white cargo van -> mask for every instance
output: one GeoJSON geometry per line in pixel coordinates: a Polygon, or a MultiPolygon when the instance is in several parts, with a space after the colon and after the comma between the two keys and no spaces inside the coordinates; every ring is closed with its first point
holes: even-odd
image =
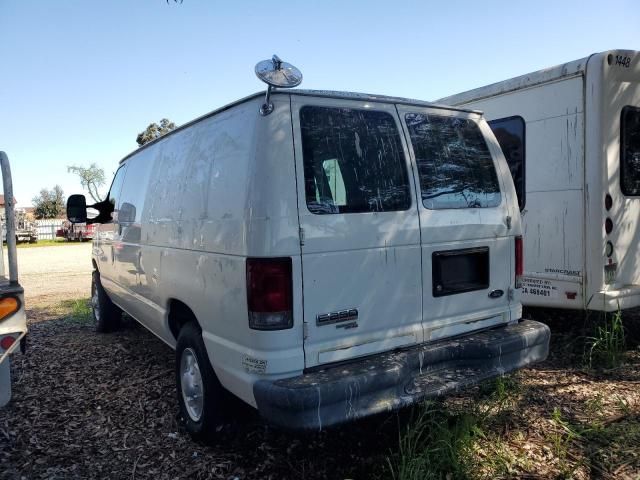
{"type": "Polygon", "coordinates": [[[640,242],[640,55],[636,51],[617,50],[600,53],[575,61],[441,99],[440,102],[482,110],[500,143],[512,173],[522,213],[525,245],[525,274],[523,280],[522,299],[523,305],[611,311],[640,306],[640,264],[637,253],[640,242]]]}
{"type": "MultiPolygon", "coordinates": [[[[121,161],[106,200],[93,206],[100,212],[93,248],[93,307],[99,332],[116,329],[122,309],[176,350],[176,376],[179,405],[188,430],[194,437],[211,435],[223,418],[225,389],[256,408],[270,422],[292,428],[319,428],[411,404],[544,359],[548,352],[549,330],[544,324],[522,320],[517,281],[521,262],[521,226],[515,191],[501,150],[483,117],[477,112],[398,98],[349,93],[273,89],[270,84],[266,100],[257,93],[197,119],[139,149],[121,161]]],[[[296,69],[274,58],[259,65],[258,72],[274,74],[266,79],[281,88],[300,76],[296,69]]],[[[85,197],[71,196],[67,205],[71,222],[86,221],[85,197]]]]}

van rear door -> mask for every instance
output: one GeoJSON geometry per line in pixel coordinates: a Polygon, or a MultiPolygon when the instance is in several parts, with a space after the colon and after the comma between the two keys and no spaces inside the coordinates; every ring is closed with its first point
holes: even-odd
{"type": "Polygon", "coordinates": [[[394,105],[354,100],[343,100],[292,95],[292,116],[294,132],[301,243],[305,332],[304,346],[306,367],[340,361],[414,344],[423,341],[419,225],[415,187],[408,154],[394,105]]]}
{"type": "Polygon", "coordinates": [[[418,206],[421,223],[424,325],[425,341],[456,335],[510,321],[510,290],[514,282],[514,259],[515,241],[511,231],[512,215],[517,215],[514,189],[502,154],[488,126],[480,115],[448,110],[397,105],[406,137],[409,141],[412,160],[416,166],[421,198],[418,206]],[[485,137],[491,137],[491,147],[485,137]]]}

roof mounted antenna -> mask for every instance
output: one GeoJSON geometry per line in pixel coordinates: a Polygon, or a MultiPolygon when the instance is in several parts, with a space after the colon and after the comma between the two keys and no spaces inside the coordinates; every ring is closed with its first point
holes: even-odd
{"type": "Polygon", "coordinates": [[[273,104],[270,100],[272,88],[292,88],[301,84],[303,76],[301,72],[294,66],[281,60],[275,53],[271,59],[261,61],[255,65],[255,72],[258,78],[268,85],[264,103],[260,108],[260,114],[265,116],[271,113],[274,108],[273,104]]]}

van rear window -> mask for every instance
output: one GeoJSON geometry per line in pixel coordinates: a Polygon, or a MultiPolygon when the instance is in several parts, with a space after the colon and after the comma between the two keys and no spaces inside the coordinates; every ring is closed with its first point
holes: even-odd
{"type": "Polygon", "coordinates": [[[483,136],[477,124],[470,119],[412,113],[408,113],[405,117],[418,168],[423,205],[429,209],[485,208],[498,206],[501,201],[501,193],[493,160],[483,136]]]}
{"type": "Polygon", "coordinates": [[[626,106],[622,109],[621,118],[620,145],[621,173],[620,180],[623,194],[629,196],[640,196],[640,108],[630,106],[626,106]]]}
{"type": "Polygon", "coordinates": [[[300,111],[306,198],[307,207],[313,214],[327,214],[394,211],[407,210],[411,205],[411,196],[406,162],[398,129],[393,117],[386,112],[345,108],[335,108],[312,106],[303,106],[300,111]]]}

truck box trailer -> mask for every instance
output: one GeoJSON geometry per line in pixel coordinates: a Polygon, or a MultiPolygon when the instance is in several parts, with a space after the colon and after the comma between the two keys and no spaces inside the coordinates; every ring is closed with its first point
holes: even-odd
{"type": "Polygon", "coordinates": [[[513,176],[524,225],[525,270],[522,295],[523,305],[609,311],[640,306],[640,258],[638,251],[640,236],[640,53],[627,50],[613,50],[440,99],[437,102],[483,110],[503,150],[513,176]]]}

